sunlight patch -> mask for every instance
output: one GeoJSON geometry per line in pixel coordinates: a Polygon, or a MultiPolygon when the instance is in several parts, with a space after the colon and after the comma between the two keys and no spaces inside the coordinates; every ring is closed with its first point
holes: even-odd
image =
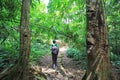
{"type": "Polygon", "coordinates": [[[64,47],[60,48],[60,51],[66,51],[67,49],[67,47],[64,47]]]}

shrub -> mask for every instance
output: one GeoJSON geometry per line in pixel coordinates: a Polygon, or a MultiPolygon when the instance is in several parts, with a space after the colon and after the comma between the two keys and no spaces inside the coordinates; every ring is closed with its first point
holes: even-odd
{"type": "Polygon", "coordinates": [[[6,68],[10,67],[14,65],[18,58],[18,54],[11,50],[10,52],[10,49],[6,49],[4,46],[0,46],[0,71],[1,71],[6,68]]]}
{"type": "Polygon", "coordinates": [[[72,58],[73,58],[75,53],[75,49],[71,48],[69,48],[66,53],[67,55],[67,57],[72,58]]]}
{"type": "Polygon", "coordinates": [[[119,56],[111,52],[110,55],[110,59],[112,64],[115,65],[120,65],[120,60],[119,56]]]}
{"type": "Polygon", "coordinates": [[[79,59],[81,66],[82,69],[86,69],[86,67],[87,63],[85,62],[87,62],[86,57],[85,51],[83,50],[80,51],[80,50],[73,48],[69,48],[66,53],[67,57],[72,58],[74,58],[72,59],[78,61],[79,59]]]}
{"type": "Polygon", "coordinates": [[[44,43],[45,44],[33,42],[31,45],[31,49],[30,60],[33,62],[37,61],[35,60],[43,56],[44,55],[49,54],[50,50],[50,46],[49,45],[44,43]]]}
{"type": "Polygon", "coordinates": [[[79,60],[80,59],[80,55],[81,55],[79,50],[78,50],[74,48],[69,48],[66,53],[67,57],[72,58],[74,59],[72,60],[79,60]]]}

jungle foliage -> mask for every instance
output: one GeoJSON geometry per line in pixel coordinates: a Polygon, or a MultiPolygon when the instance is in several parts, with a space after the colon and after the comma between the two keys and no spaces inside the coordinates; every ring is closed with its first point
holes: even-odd
{"type": "MultiPolygon", "coordinates": [[[[67,55],[71,57],[71,54],[73,59],[78,60],[82,57],[87,57],[82,54],[85,54],[86,48],[85,50],[86,44],[86,37],[85,39],[86,33],[86,15],[85,0],[49,0],[49,1],[48,5],[44,4],[44,0],[31,0],[30,17],[31,40],[31,55],[30,53],[31,62],[33,62],[40,56],[51,53],[50,52],[49,48],[50,46],[50,42],[52,39],[56,39],[65,41],[71,48],[68,50],[67,55]],[[74,54],[72,53],[75,52],[74,54]]],[[[21,0],[0,0],[0,49],[0,69],[2,69],[11,66],[17,61],[19,50],[19,32],[21,5],[21,0]]],[[[119,59],[120,53],[120,49],[119,51],[120,43],[120,16],[120,5],[120,1],[118,0],[104,0],[104,2],[103,2],[107,24],[109,32],[109,39],[111,58],[111,62],[115,64],[120,64],[120,57],[119,59]]]]}

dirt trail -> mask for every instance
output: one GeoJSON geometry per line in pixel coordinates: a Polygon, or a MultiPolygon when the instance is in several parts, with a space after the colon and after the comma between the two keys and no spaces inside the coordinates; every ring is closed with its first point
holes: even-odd
{"type": "Polygon", "coordinates": [[[48,80],[81,80],[81,79],[83,76],[85,72],[84,70],[80,69],[80,65],[78,65],[76,61],[71,60],[73,59],[67,58],[65,53],[66,53],[67,48],[68,47],[64,46],[62,48],[61,46],[59,53],[57,62],[58,64],[57,68],[54,70],[52,67],[52,59],[50,55],[49,56],[47,55],[41,58],[41,60],[39,60],[40,65],[42,69],[42,71],[45,75],[46,74],[48,80]]]}

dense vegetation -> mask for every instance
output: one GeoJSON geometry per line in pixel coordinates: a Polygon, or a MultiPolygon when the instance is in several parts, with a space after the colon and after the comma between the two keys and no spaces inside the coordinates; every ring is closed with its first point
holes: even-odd
{"type": "Polygon", "coordinates": [[[120,5],[118,5],[119,1],[117,0],[114,1],[110,1],[112,2],[107,1],[105,7],[105,11],[107,19],[107,23],[109,32],[109,36],[110,50],[111,61],[116,64],[120,64],[119,59],[120,61],[119,55],[120,57],[120,49],[119,51],[120,43],[119,45],[120,41],[120,36],[118,36],[120,33],[120,26],[119,28],[120,24],[119,23],[120,20],[119,17],[120,19],[119,10],[120,5]],[[111,9],[106,9],[109,8],[111,9]]]}
{"type": "MultiPolygon", "coordinates": [[[[50,53],[49,49],[50,47],[50,41],[54,39],[61,40],[68,44],[69,48],[67,52],[67,56],[72,58],[75,60],[79,60],[86,59],[85,52],[86,54],[86,40],[85,35],[86,37],[86,30],[85,32],[86,26],[86,11],[85,0],[70,0],[72,1],[66,0],[50,0],[47,6],[44,2],[44,0],[40,1],[35,0],[31,0],[30,17],[31,40],[31,52],[30,56],[31,62],[35,62],[37,58],[50,53]]],[[[14,64],[15,64],[18,58],[19,48],[19,28],[21,7],[21,0],[0,0],[0,50],[0,71],[1,71],[5,68],[10,67],[14,64]]],[[[104,0],[103,5],[104,5],[105,15],[107,22],[109,36],[110,52],[110,57],[112,64],[116,65],[120,65],[120,48],[119,50],[120,44],[120,17],[120,5],[120,1],[118,0],[104,0]]]]}

